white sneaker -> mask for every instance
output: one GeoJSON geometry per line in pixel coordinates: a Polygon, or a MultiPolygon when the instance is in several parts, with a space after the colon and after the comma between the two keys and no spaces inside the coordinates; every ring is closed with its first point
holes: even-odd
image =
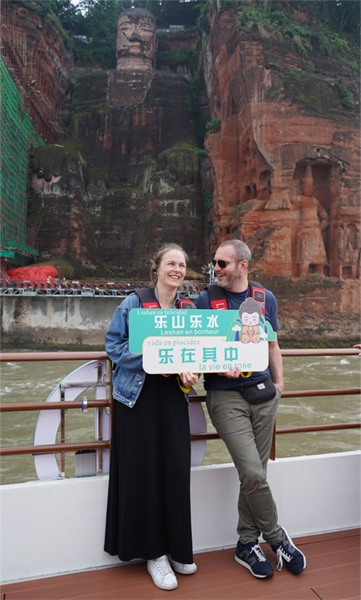
{"type": "Polygon", "coordinates": [[[178,587],[178,582],[166,555],[153,559],[147,561],[147,569],[152,578],[155,585],[160,588],[166,590],[170,590],[174,589],[178,587]]]}
{"type": "Polygon", "coordinates": [[[185,574],[186,575],[195,573],[197,570],[197,566],[195,563],[189,564],[182,563],[175,561],[169,557],[168,556],[171,567],[175,570],[173,571],[175,571],[181,574],[185,574]]]}

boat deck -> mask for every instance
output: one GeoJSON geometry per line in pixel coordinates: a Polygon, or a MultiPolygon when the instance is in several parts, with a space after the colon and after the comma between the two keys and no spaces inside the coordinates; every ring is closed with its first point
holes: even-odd
{"type": "MultiPolygon", "coordinates": [[[[199,569],[196,574],[189,576],[178,575],[179,588],[172,591],[163,591],[153,585],[144,563],[139,563],[98,570],[3,585],[1,589],[1,600],[156,600],[168,597],[174,600],[350,600],[361,600],[360,565],[360,529],[299,538],[294,540],[307,557],[307,568],[300,576],[294,576],[284,567],[281,572],[275,571],[274,578],[263,580],[256,579],[245,569],[234,561],[234,548],[196,554],[195,559],[199,569]]],[[[275,555],[267,545],[262,545],[265,552],[271,563],[275,565],[275,555]]],[[[19,560],[26,560],[26,556],[21,556],[19,560]]]]}

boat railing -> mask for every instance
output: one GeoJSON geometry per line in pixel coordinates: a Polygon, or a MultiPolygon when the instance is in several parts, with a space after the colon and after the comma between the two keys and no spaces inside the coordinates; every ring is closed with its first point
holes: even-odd
{"type": "MultiPolygon", "coordinates": [[[[146,282],[103,281],[59,280],[57,279],[52,281],[14,280],[0,280],[0,296],[20,296],[27,297],[31,296],[44,297],[54,296],[63,298],[68,297],[100,297],[104,298],[111,297],[126,298],[128,294],[137,289],[149,287],[146,282]]],[[[205,288],[206,284],[198,281],[185,281],[180,287],[180,292],[184,295],[195,299],[201,291],[205,288]]]]}
{"type": "MultiPolygon", "coordinates": [[[[85,442],[65,443],[65,413],[69,410],[107,409],[111,414],[112,402],[111,375],[111,364],[106,353],[102,351],[96,352],[92,351],[66,352],[6,352],[0,353],[0,362],[63,361],[106,361],[108,374],[107,381],[103,381],[107,390],[106,399],[86,400],[86,408],[83,400],[74,399],[71,403],[65,400],[46,402],[4,403],[0,404],[0,412],[46,411],[61,410],[61,430],[60,443],[45,444],[26,446],[10,446],[0,448],[0,456],[36,455],[60,453],[62,467],[60,472],[65,473],[65,452],[98,451],[98,463],[97,470],[102,472],[102,451],[109,451],[110,445],[110,439],[102,439],[102,410],[97,410],[97,439],[85,442]]],[[[270,456],[271,460],[276,460],[276,440],[278,435],[361,428],[361,422],[350,422],[346,423],[319,424],[303,426],[283,427],[275,426],[270,456]]],[[[282,394],[282,398],[355,395],[361,392],[360,387],[350,388],[299,390],[287,390],[282,394]]],[[[359,354],[359,349],[337,348],[335,349],[286,349],[281,351],[283,356],[342,356],[359,354]]],[[[220,439],[216,432],[200,432],[191,434],[191,441],[220,439]]],[[[204,402],[206,396],[193,393],[190,397],[190,403],[204,402]]]]}

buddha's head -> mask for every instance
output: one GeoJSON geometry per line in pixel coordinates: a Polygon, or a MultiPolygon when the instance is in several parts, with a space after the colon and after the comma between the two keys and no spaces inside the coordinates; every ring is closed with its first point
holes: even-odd
{"type": "Polygon", "coordinates": [[[117,43],[116,47],[117,57],[117,70],[126,69],[142,69],[146,70],[153,69],[155,53],[157,48],[156,27],[156,23],[152,13],[145,9],[132,8],[122,12],[119,17],[117,25],[117,43]]]}

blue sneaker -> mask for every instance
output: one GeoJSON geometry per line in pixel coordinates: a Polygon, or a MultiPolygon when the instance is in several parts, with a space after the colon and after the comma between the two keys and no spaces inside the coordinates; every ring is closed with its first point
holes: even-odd
{"type": "Polygon", "coordinates": [[[272,549],[278,556],[277,570],[281,571],[283,566],[283,561],[285,561],[285,565],[288,570],[294,574],[299,574],[306,568],[306,557],[293,543],[292,539],[283,527],[283,537],[281,543],[270,544],[272,549]]]}
{"type": "Polygon", "coordinates": [[[265,578],[272,577],[274,573],[272,566],[267,560],[261,548],[257,542],[251,542],[243,545],[238,541],[236,548],[235,557],[235,561],[248,569],[254,577],[261,578],[265,578]]]}

